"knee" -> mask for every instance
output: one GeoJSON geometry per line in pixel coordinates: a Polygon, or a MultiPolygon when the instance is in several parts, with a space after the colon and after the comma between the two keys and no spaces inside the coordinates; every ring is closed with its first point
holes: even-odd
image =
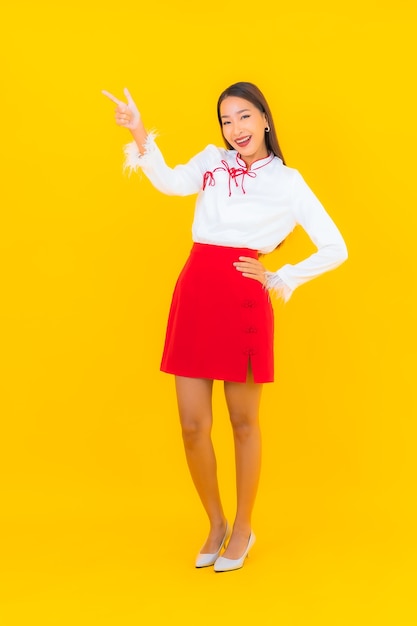
{"type": "Polygon", "coordinates": [[[258,420],[249,415],[244,412],[232,412],[230,415],[230,419],[235,437],[236,437],[240,440],[245,440],[251,437],[254,432],[258,427],[258,420]]]}
{"type": "Polygon", "coordinates": [[[207,437],[210,437],[211,427],[206,421],[190,416],[182,417],[181,422],[182,436],[184,443],[188,446],[192,446],[199,441],[207,437]]]}

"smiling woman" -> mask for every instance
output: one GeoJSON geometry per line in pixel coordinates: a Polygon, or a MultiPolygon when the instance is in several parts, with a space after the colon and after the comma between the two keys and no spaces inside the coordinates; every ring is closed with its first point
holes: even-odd
{"type": "MultiPolygon", "coordinates": [[[[217,113],[220,125],[222,128],[224,140],[228,149],[233,149],[233,137],[238,136],[231,134],[229,137],[229,130],[226,131],[226,127],[233,122],[231,118],[233,112],[224,110],[225,105],[229,108],[228,103],[233,100],[237,108],[242,107],[247,107],[249,108],[234,112],[236,123],[241,118],[242,125],[244,120],[254,116],[259,120],[259,135],[259,140],[264,142],[267,153],[271,152],[276,156],[280,158],[285,166],[285,161],[279,144],[271,111],[267,102],[263,94],[253,83],[241,82],[230,86],[219,96],[217,107],[217,113]]],[[[241,148],[246,147],[240,142],[235,143],[243,156],[241,148]]]]}
{"type": "Polygon", "coordinates": [[[347,256],[345,243],[335,224],[296,170],[286,167],[278,142],[269,106],[259,89],[250,83],[235,83],[222,93],[218,102],[218,116],[226,149],[209,145],[184,165],[169,168],[155,142],[155,135],[147,132],[131,95],[126,91],[127,104],[105,92],[116,104],[116,122],[130,130],[134,140],[126,149],[128,167],[142,169],[157,189],[171,195],[197,195],[192,231],[194,246],[174,288],[161,365],[162,371],[175,375],[176,391],[186,457],[192,478],[210,522],[209,535],[196,560],[196,567],[214,566],[216,572],[234,570],[243,566],[245,559],[255,540],[251,520],[259,479],[261,460],[261,443],[259,413],[262,384],[274,380],[273,336],[274,320],[269,288],[288,299],[294,289],[303,283],[339,265],[347,256]],[[231,535],[225,551],[221,554],[230,532],[220,499],[215,456],[211,438],[212,418],[212,392],[214,379],[224,381],[225,397],[234,434],[237,490],[237,508],[231,535]],[[286,264],[275,272],[266,272],[258,256],[273,251],[298,224],[304,227],[318,251],[295,265],[286,264]]]}
{"type": "Polygon", "coordinates": [[[247,106],[246,101],[241,98],[235,97],[228,97],[221,103],[221,117],[223,129],[223,134],[228,144],[238,150],[241,158],[245,163],[247,169],[250,169],[252,164],[256,161],[268,156],[268,152],[265,140],[265,132],[268,132],[268,124],[265,113],[263,113],[257,108],[253,106],[247,106]]]}

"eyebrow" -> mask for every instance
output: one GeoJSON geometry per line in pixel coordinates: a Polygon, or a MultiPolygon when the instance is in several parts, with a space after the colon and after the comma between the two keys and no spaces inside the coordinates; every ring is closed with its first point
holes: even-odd
{"type": "MultiPolygon", "coordinates": [[[[250,111],[250,109],[243,109],[236,112],[236,114],[238,114],[242,113],[246,111],[250,111]]],[[[231,117],[229,115],[222,115],[221,118],[231,117]]]]}

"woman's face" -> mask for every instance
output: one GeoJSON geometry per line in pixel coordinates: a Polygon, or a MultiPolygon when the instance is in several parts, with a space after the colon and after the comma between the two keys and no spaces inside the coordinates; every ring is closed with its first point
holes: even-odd
{"type": "Polygon", "coordinates": [[[254,161],[268,156],[265,140],[265,129],[267,125],[266,115],[250,102],[242,98],[230,96],[224,99],[220,106],[220,113],[222,125],[222,129],[224,137],[231,146],[236,149],[249,168],[254,161]]]}

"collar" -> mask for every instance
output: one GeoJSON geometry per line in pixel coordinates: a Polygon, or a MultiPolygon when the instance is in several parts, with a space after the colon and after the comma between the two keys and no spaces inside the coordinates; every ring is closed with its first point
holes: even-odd
{"type": "MultiPolygon", "coordinates": [[[[252,163],[248,171],[256,170],[269,164],[275,157],[274,153],[271,152],[268,156],[257,160],[252,163]]],[[[240,168],[248,169],[243,159],[241,158],[239,153],[236,153],[236,160],[240,168]]]]}

